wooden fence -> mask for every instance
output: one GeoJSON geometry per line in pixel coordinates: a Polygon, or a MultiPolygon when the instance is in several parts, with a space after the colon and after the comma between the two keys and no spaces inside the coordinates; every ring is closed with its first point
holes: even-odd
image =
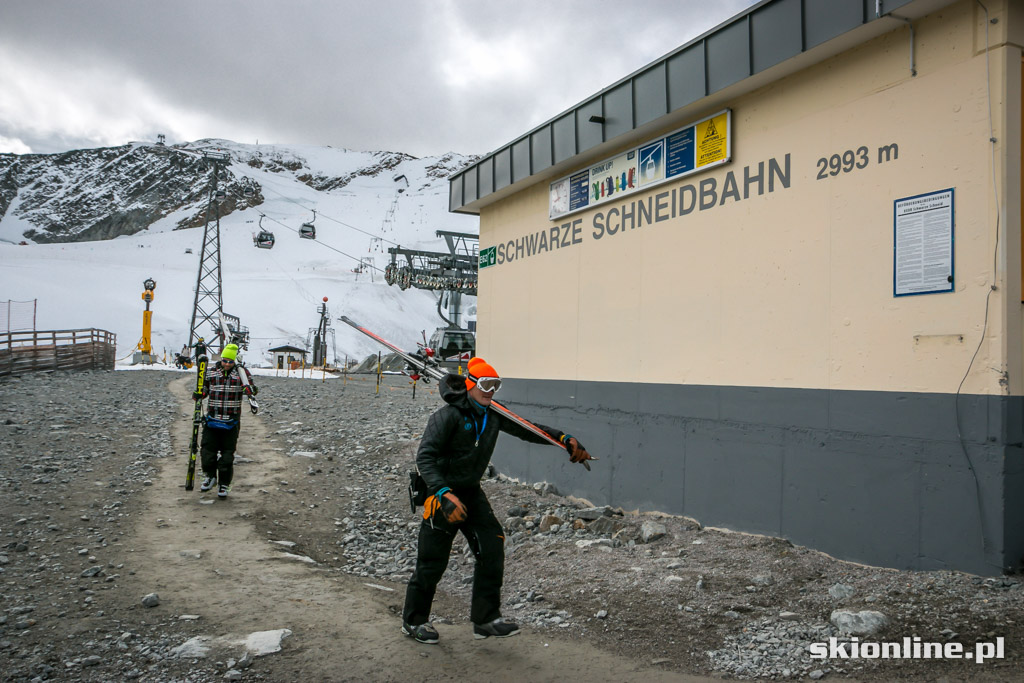
{"type": "Polygon", "coordinates": [[[95,329],[0,332],[0,376],[13,375],[42,370],[114,369],[116,350],[116,335],[108,331],[95,329]]]}

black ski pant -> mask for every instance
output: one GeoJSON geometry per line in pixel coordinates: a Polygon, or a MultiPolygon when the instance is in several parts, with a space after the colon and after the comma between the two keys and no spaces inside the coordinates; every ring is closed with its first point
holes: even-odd
{"type": "Polygon", "coordinates": [[[495,517],[484,492],[478,488],[453,491],[467,508],[467,519],[459,525],[448,524],[441,512],[436,513],[433,520],[424,520],[419,530],[416,568],[408,584],[403,615],[404,622],[415,627],[429,621],[432,603],[437,585],[448,565],[450,552],[456,533],[460,532],[464,535],[475,558],[470,617],[474,624],[487,623],[501,616],[500,609],[504,567],[504,531],[495,517]]]}
{"type": "Polygon", "coordinates": [[[206,477],[216,477],[220,485],[230,485],[233,477],[233,468],[234,456],[240,431],[240,423],[229,429],[212,428],[205,424],[203,428],[201,451],[201,463],[203,472],[206,477]]]}

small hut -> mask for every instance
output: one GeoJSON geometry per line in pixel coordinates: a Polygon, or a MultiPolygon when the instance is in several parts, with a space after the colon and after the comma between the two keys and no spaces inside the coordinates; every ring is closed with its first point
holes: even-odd
{"type": "Polygon", "coordinates": [[[308,351],[302,348],[289,345],[282,345],[268,350],[273,359],[273,367],[279,370],[290,369],[295,369],[303,364],[308,351]]]}

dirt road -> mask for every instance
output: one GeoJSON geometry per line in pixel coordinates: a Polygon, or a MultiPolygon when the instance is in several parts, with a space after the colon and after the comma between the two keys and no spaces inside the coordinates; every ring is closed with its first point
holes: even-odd
{"type": "MultiPolygon", "coordinates": [[[[589,680],[699,681],[712,680],[653,669],[582,642],[528,631],[511,639],[475,641],[468,626],[439,624],[440,646],[421,646],[400,634],[401,585],[369,586],[370,582],[288,556],[287,548],[256,529],[255,517],[287,516],[295,497],[277,491],[276,481],[302,478],[304,465],[272,445],[264,420],[247,416],[238,449],[237,483],[228,499],[219,501],[213,492],[183,491],[181,459],[165,460],[154,486],[146,488],[145,510],[127,544],[135,552],[134,592],[157,591],[161,602],[153,611],[199,616],[196,629],[215,641],[201,666],[242,658],[244,647],[228,644],[255,632],[289,629],[280,652],[259,657],[246,675],[258,674],[265,680],[294,681],[384,681],[481,680],[560,681],[578,679],[583,671],[589,680]]],[[[183,410],[172,435],[174,453],[187,452],[188,378],[182,378],[169,385],[183,410]]]]}

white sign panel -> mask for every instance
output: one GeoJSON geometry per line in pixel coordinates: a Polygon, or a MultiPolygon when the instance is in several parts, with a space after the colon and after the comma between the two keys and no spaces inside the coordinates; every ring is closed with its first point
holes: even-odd
{"type": "Polygon", "coordinates": [[[954,189],[950,189],[894,200],[894,296],[901,296],[948,292],[954,292],[954,189]]]}

